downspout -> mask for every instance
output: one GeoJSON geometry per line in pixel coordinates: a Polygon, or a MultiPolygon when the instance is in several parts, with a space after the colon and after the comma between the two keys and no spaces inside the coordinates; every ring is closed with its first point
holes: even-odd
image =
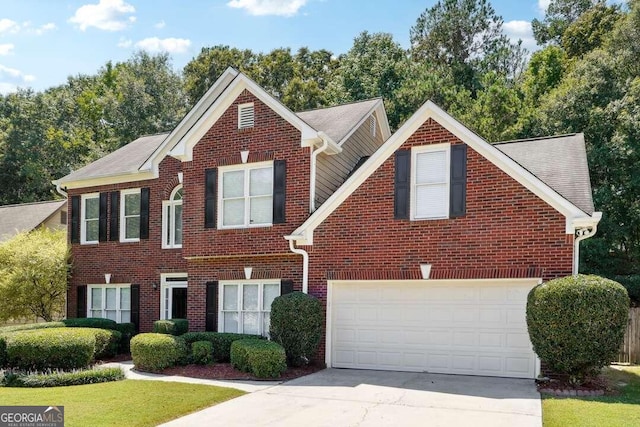
{"type": "Polygon", "coordinates": [[[60,183],[56,183],[56,191],[60,194],[66,198],[68,198],[68,194],[64,190],[63,191],[60,183]]]}
{"type": "Polygon", "coordinates": [[[312,151],[311,158],[310,183],[310,213],[314,213],[316,209],[315,205],[316,183],[316,170],[317,156],[328,148],[329,142],[327,135],[322,132],[318,132],[318,136],[322,139],[322,144],[318,149],[312,151]]]}
{"type": "Polygon", "coordinates": [[[309,258],[308,254],[305,250],[295,247],[295,244],[293,238],[288,237],[290,250],[294,253],[303,256],[303,268],[302,291],[304,294],[308,293],[308,278],[309,262],[309,258]]]}
{"type": "Polygon", "coordinates": [[[574,246],[573,254],[574,254],[572,270],[574,276],[579,274],[579,245],[581,241],[591,237],[597,233],[597,227],[598,223],[601,218],[602,214],[599,212],[595,212],[593,216],[595,220],[592,225],[580,227],[576,227],[575,231],[574,246]]]}
{"type": "MultiPolygon", "coordinates": [[[[65,292],[65,300],[64,305],[65,303],[64,310],[64,316],[65,320],[67,318],[68,306],[68,289],[69,285],[67,281],[67,288],[65,292]]],[[[56,191],[67,199],[68,199],[68,193],[63,190],[60,183],[56,183],[56,191]]]]}

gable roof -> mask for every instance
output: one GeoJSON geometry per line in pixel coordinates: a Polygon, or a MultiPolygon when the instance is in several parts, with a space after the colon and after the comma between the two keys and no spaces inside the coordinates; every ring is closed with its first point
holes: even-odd
{"type": "Polygon", "coordinates": [[[584,134],[576,134],[556,136],[547,138],[538,138],[501,142],[492,144],[497,148],[552,188],[569,201],[589,215],[593,214],[594,208],[585,145],[584,134]]]}
{"type": "Polygon", "coordinates": [[[67,199],[59,200],[19,204],[0,206],[0,242],[8,240],[19,232],[24,231],[30,231],[36,228],[48,219],[60,209],[66,205],[67,199]]]}
{"type": "Polygon", "coordinates": [[[597,223],[601,216],[596,212],[591,215],[580,208],[538,177],[496,147],[490,144],[467,128],[431,101],[427,101],[423,106],[410,117],[383,145],[328,198],[329,199],[286,239],[296,241],[302,245],[313,244],[313,231],[359,187],[369,177],[424,123],[430,118],[434,120],[459,139],[513,178],[566,217],[565,232],[571,235],[574,231],[576,221],[597,223]]]}
{"type": "Polygon", "coordinates": [[[324,108],[305,111],[296,113],[296,115],[314,128],[323,132],[340,146],[359,126],[366,118],[376,110],[385,115],[380,124],[384,134],[383,139],[387,139],[390,135],[389,128],[381,97],[369,100],[360,101],[324,108]]]}

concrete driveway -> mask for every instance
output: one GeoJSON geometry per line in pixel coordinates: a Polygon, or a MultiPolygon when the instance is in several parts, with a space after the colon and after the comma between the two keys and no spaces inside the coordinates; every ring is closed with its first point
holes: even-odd
{"type": "Polygon", "coordinates": [[[533,380],[527,380],[432,374],[340,369],[327,369],[314,374],[255,392],[170,422],[163,426],[202,426],[209,425],[232,426],[300,426],[304,427],[327,426],[333,427],[352,426],[498,426],[541,427],[541,401],[533,380]]]}

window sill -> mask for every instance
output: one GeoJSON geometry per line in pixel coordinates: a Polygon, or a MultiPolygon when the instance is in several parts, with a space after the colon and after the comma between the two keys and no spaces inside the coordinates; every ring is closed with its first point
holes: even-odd
{"type": "Polygon", "coordinates": [[[167,250],[174,249],[182,249],[182,245],[178,245],[180,246],[162,246],[162,249],[169,249],[167,250]]]}

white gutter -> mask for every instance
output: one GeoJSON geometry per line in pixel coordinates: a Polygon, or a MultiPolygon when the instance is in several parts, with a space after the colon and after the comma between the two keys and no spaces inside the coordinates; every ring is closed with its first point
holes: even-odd
{"type": "Polygon", "coordinates": [[[574,248],[573,253],[574,255],[573,260],[572,271],[573,275],[579,274],[579,245],[581,241],[591,237],[597,233],[597,226],[602,216],[602,212],[594,212],[588,223],[581,224],[583,223],[578,222],[574,225],[575,229],[574,248]]]}
{"type": "Polygon", "coordinates": [[[54,182],[56,186],[56,191],[60,194],[66,198],[68,198],[68,193],[63,190],[62,189],[61,184],[58,182],[54,182]]]}
{"type": "Polygon", "coordinates": [[[305,250],[295,247],[294,238],[295,240],[296,236],[284,236],[289,242],[289,246],[292,253],[298,254],[303,256],[303,268],[302,291],[304,294],[308,293],[308,278],[309,262],[309,258],[308,254],[305,250]]]}
{"type": "Polygon", "coordinates": [[[318,148],[314,150],[312,146],[310,173],[310,196],[309,205],[310,213],[314,213],[316,209],[315,204],[316,184],[317,156],[322,152],[326,151],[329,146],[329,139],[327,135],[320,131],[318,135],[322,141],[322,145],[318,148]]]}

